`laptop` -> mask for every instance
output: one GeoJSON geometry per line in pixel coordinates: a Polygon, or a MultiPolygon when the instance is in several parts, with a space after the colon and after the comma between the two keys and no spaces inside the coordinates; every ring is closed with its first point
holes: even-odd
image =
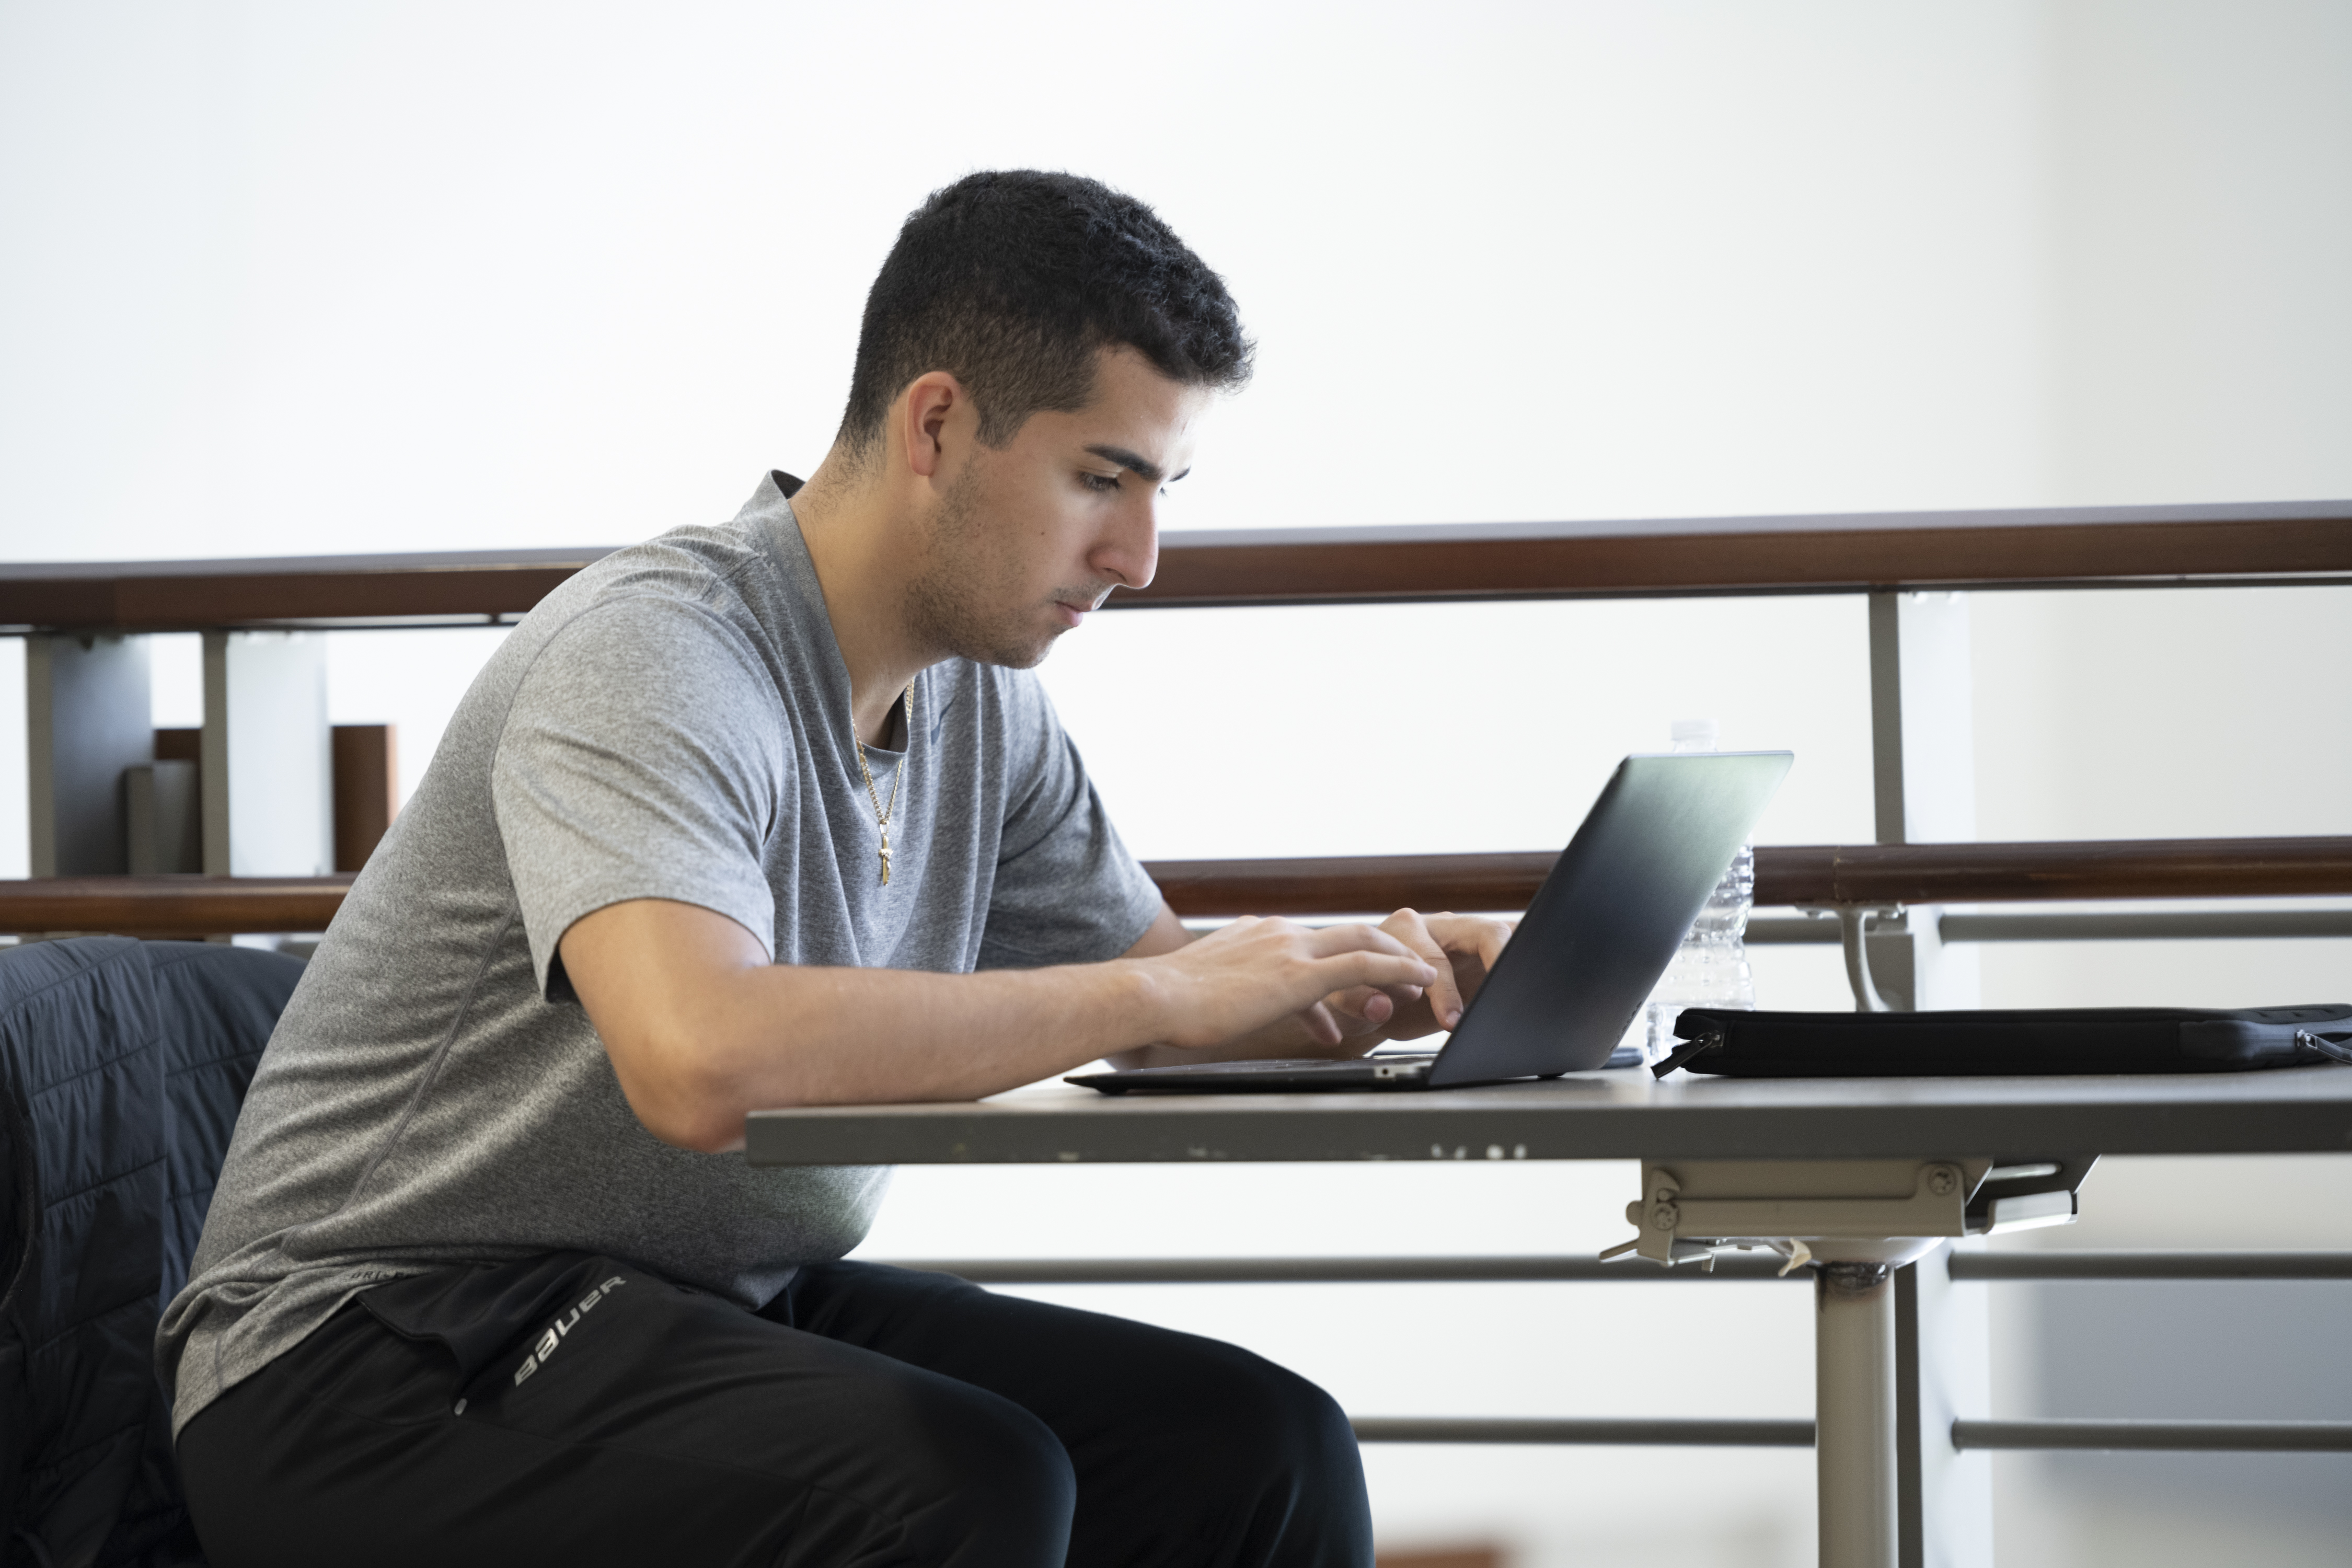
{"type": "Polygon", "coordinates": [[[1072,1075],[1065,1081],[1113,1094],[1429,1089],[1559,1076],[1604,1066],[1794,761],[1784,752],[1636,754],[1622,760],[1537,894],[1490,973],[1442,1049],[1433,1053],[1381,1053],[1358,1058],[1209,1062],[1072,1075]]]}

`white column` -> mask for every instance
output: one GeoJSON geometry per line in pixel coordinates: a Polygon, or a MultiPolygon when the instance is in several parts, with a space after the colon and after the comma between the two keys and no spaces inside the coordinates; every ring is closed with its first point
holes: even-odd
{"type": "Polygon", "coordinates": [[[333,867],[331,752],[323,636],[314,633],[206,632],[204,644],[205,715],[200,748],[205,868],[209,875],[309,876],[327,874],[333,867]]]}
{"type": "Polygon", "coordinates": [[[1956,1282],[1949,1278],[1949,1245],[1941,1246],[1897,1273],[1895,1295],[1900,1476],[1900,1559],[1903,1568],[1993,1568],[1991,1456],[1985,1452],[1961,1452],[1953,1447],[1950,1436],[1955,1419],[1985,1419],[1990,1416],[1990,1324],[1988,1288],[1983,1282],[1956,1282]]]}
{"type": "MultiPolygon", "coordinates": [[[[1953,593],[1877,592],[1870,595],[1869,616],[1875,830],[1880,844],[1964,842],[1976,838],[1969,623],[1967,595],[1953,593]]],[[[1870,938],[1871,968],[1880,992],[1897,1009],[1970,1008],[1979,1005],[1979,965],[1973,947],[1945,947],[1936,931],[1939,909],[1912,909],[1902,927],[1870,938]]]]}

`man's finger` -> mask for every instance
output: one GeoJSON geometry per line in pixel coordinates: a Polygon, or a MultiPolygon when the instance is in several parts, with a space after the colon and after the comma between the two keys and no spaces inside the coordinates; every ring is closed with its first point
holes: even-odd
{"type": "Polygon", "coordinates": [[[1496,919],[1475,917],[1445,916],[1435,918],[1432,924],[1450,952],[1475,950],[1484,966],[1490,970],[1516,929],[1511,922],[1496,919]]]}
{"type": "MultiPolygon", "coordinates": [[[[1470,994],[1474,994],[1495,966],[1516,929],[1511,922],[1489,918],[1444,915],[1430,918],[1431,928],[1451,959],[1459,954],[1466,969],[1468,956],[1475,954],[1477,965],[1471,976],[1470,994]]],[[[1450,962],[1458,990],[1461,978],[1460,969],[1450,962]]],[[[1461,1004],[1466,1008],[1467,995],[1461,1004]]]]}
{"type": "Polygon", "coordinates": [[[1432,1015],[1438,1026],[1450,1030],[1458,1021],[1465,1005],[1445,946],[1433,931],[1427,920],[1411,908],[1396,910],[1382,927],[1419,952],[1429,962],[1438,976],[1426,989],[1432,1015]]]}
{"type": "Polygon", "coordinates": [[[1370,986],[1392,993],[1402,988],[1425,989],[1435,982],[1437,973],[1423,960],[1409,952],[1394,953],[1380,951],[1357,951],[1344,952],[1318,961],[1318,967],[1322,973],[1321,994],[1327,996],[1358,986],[1370,986]]]}
{"type": "Polygon", "coordinates": [[[1346,923],[1318,928],[1307,931],[1306,940],[1309,952],[1317,957],[1329,957],[1351,952],[1370,952],[1400,956],[1415,956],[1412,949],[1388,932],[1371,925],[1358,923],[1346,923]]]}
{"type": "Polygon", "coordinates": [[[1328,1007],[1318,1001],[1303,1010],[1298,1016],[1311,1041],[1319,1046],[1329,1047],[1340,1044],[1346,1037],[1328,1007]]]}
{"type": "MultiPolygon", "coordinates": [[[[1355,986],[1323,998],[1325,1004],[1337,1016],[1360,1021],[1369,1026],[1377,1027],[1388,1022],[1396,1010],[1397,999],[1386,991],[1368,986],[1355,986]]],[[[1407,992],[1417,992],[1417,987],[1406,987],[1407,992]]]]}

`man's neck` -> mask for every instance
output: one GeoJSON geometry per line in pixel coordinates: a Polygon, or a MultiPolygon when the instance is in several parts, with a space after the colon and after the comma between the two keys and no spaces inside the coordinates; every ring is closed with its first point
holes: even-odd
{"type": "Polygon", "coordinates": [[[850,679],[853,724],[860,740],[872,746],[887,742],[892,707],[913,677],[937,658],[918,647],[908,623],[905,563],[916,544],[911,521],[892,505],[882,486],[861,482],[863,476],[836,446],[793,499],[792,504],[819,583],[836,642],[850,679]]]}

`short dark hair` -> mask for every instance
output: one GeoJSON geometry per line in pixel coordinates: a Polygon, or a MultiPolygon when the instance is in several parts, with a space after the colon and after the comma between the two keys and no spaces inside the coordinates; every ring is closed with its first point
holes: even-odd
{"type": "Polygon", "coordinates": [[[906,221],[867,297],[840,440],[854,453],[868,452],[881,436],[889,407],[907,384],[935,369],[954,374],[974,399],[983,444],[1002,448],[1035,411],[1076,411],[1092,399],[1097,350],[1127,344],[1179,384],[1234,390],[1248,380],[1254,350],[1223,282],[1146,204],[1091,179],[1062,173],[1014,170],[975,173],[933,193],[906,221]]]}

